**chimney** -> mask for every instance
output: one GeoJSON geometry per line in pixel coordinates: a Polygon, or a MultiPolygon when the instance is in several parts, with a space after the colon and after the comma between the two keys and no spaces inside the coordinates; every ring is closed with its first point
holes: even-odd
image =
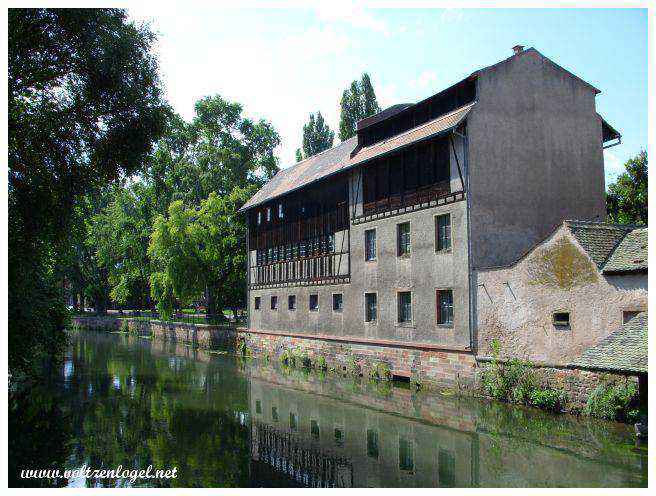
{"type": "Polygon", "coordinates": [[[524,48],[524,46],[522,45],[516,45],[512,47],[512,49],[515,55],[516,55],[522,52],[524,48]]]}

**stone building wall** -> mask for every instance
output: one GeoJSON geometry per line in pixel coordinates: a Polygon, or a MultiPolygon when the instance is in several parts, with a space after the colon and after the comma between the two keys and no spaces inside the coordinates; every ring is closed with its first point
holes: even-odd
{"type": "Polygon", "coordinates": [[[499,342],[502,356],[566,365],[585,350],[621,327],[624,311],[646,311],[648,299],[647,274],[633,274],[609,276],[602,274],[566,227],[562,227],[517,263],[508,267],[479,270],[473,275],[477,290],[475,297],[477,349],[478,355],[491,356],[491,343],[495,339],[499,342]],[[554,312],[570,312],[570,326],[554,326],[554,312]]]}

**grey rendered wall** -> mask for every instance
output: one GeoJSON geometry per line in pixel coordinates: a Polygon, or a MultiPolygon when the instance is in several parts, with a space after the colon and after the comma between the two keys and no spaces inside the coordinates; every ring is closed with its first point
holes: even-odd
{"type": "Polygon", "coordinates": [[[503,265],[514,261],[536,243],[544,238],[564,219],[603,220],[605,216],[604,191],[604,172],[600,122],[595,109],[595,96],[592,88],[555,67],[534,50],[528,50],[480,73],[478,81],[478,101],[468,118],[472,253],[473,267],[486,267],[503,265]]]}
{"type": "MultiPolygon", "coordinates": [[[[460,348],[469,346],[469,294],[466,201],[452,203],[352,225],[350,235],[351,283],[326,286],[304,286],[251,290],[249,298],[250,328],[254,329],[305,334],[323,334],[385,340],[397,340],[407,342],[425,342],[460,348]],[[454,302],[454,325],[449,327],[436,325],[436,289],[452,289],[454,302]],[[449,253],[435,253],[435,215],[451,214],[452,248],[449,253]],[[397,295],[398,291],[412,291],[413,322],[410,326],[397,324],[397,295]],[[397,258],[396,225],[408,221],[411,225],[411,254],[409,258],[397,258]],[[364,323],[364,295],[367,291],[377,293],[378,318],[376,323],[364,323]],[[376,229],[377,257],[376,262],[366,262],[364,258],[364,232],[368,229],[376,229]],[[332,293],[343,293],[344,311],[332,311],[332,293]],[[319,295],[319,311],[309,311],[309,298],[311,294],[319,295]],[[288,310],[287,299],[290,294],[296,295],[297,310],[288,310]],[[270,295],[278,295],[279,310],[270,310],[270,295]],[[261,296],[261,310],[253,310],[255,296],[261,296]]],[[[357,193],[360,186],[359,173],[356,169],[351,176],[352,208],[359,214],[362,208],[362,195],[357,193]]],[[[452,190],[461,190],[457,168],[452,157],[451,166],[452,190]]],[[[462,144],[456,141],[456,145],[462,165],[462,144]]]]}

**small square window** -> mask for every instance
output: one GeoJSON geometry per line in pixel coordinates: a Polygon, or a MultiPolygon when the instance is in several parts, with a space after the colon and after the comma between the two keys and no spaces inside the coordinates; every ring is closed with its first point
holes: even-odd
{"type": "Polygon", "coordinates": [[[365,230],[365,261],[372,261],[376,260],[376,229],[365,230]]]}
{"type": "Polygon", "coordinates": [[[623,324],[625,324],[628,322],[640,313],[640,311],[624,311],[623,314],[623,324]]]}
{"type": "Polygon", "coordinates": [[[562,327],[566,327],[570,326],[570,313],[568,312],[555,312],[553,315],[553,323],[555,326],[562,327]]]}
{"type": "Polygon", "coordinates": [[[311,294],[309,298],[309,310],[312,311],[318,311],[319,306],[318,295],[316,294],[311,294]]]}
{"type": "Polygon", "coordinates": [[[333,299],[333,311],[340,312],[343,310],[343,296],[341,293],[337,293],[332,295],[333,299]]]}
{"type": "Polygon", "coordinates": [[[398,323],[412,323],[412,311],[411,292],[398,292],[398,323]]]}
{"type": "Polygon", "coordinates": [[[255,297],[254,300],[254,306],[255,310],[260,310],[261,300],[261,298],[259,297],[255,297]]]}
{"type": "Polygon", "coordinates": [[[365,293],[365,322],[375,322],[377,319],[377,293],[365,293]]]}
{"type": "Polygon", "coordinates": [[[435,217],[435,234],[436,238],[435,243],[436,251],[447,251],[451,249],[451,235],[450,214],[446,214],[435,217]]]}
{"type": "Polygon", "coordinates": [[[410,228],[410,222],[399,224],[397,226],[397,256],[409,256],[411,251],[410,228]]]}
{"type": "Polygon", "coordinates": [[[442,325],[453,325],[453,297],[452,290],[437,290],[436,295],[436,306],[437,324],[442,325]]]}
{"type": "Polygon", "coordinates": [[[295,310],[296,308],[296,296],[294,295],[289,295],[288,298],[288,309],[291,310],[295,310]]]}
{"type": "Polygon", "coordinates": [[[277,310],[278,305],[278,301],[277,296],[271,296],[270,304],[272,310],[277,310]]]}

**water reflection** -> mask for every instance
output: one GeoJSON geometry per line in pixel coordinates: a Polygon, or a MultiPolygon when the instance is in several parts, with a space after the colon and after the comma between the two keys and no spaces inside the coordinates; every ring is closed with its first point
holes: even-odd
{"type": "Polygon", "coordinates": [[[85,465],[96,468],[178,467],[178,479],[138,481],[134,485],[192,487],[300,486],[323,487],[610,486],[647,486],[647,448],[635,449],[631,431],[623,425],[558,416],[471,400],[415,394],[405,389],[377,387],[363,383],[287,370],[255,361],[246,364],[229,356],[218,356],[180,346],[119,335],[84,333],[73,335],[70,353],[59,370],[44,378],[43,383],[15,401],[10,412],[10,486],[49,486],[78,485],[108,487],[131,485],[127,480],[92,479],[62,480],[22,480],[17,477],[21,468],[75,468],[85,465]]]}

